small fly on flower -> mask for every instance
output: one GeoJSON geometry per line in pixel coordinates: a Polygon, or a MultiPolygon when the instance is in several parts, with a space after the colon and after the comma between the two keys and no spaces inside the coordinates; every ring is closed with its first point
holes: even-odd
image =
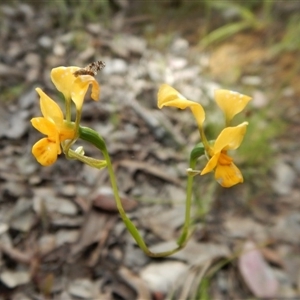
{"type": "Polygon", "coordinates": [[[78,70],[73,73],[75,77],[77,77],[81,75],[89,75],[95,77],[98,71],[99,71],[105,67],[105,63],[102,61],[95,61],[97,62],[93,62],[85,67],[78,70]]]}

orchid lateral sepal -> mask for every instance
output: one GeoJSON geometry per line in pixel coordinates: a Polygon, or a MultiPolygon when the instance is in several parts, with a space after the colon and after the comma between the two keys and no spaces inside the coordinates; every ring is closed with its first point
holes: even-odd
{"type": "Polygon", "coordinates": [[[193,176],[200,175],[201,171],[202,170],[194,170],[190,168],[189,167],[186,171],[187,175],[191,176],[195,177],[193,176]]]}
{"type": "Polygon", "coordinates": [[[105,160],[101,160],[86,156],[71,149],[69,149],[67,155],[66,153],[67,158],[72,159],[76,159],[92,167],[99,169],[105,168],[107,166],[107,162],[105,160]]]}

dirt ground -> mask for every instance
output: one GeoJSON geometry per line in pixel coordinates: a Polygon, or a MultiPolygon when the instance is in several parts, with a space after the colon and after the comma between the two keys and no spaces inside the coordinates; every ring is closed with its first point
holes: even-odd
{"type": "MultiPolygon", "coordinates": [[[[74,5],[59,0],[56,5],[29,3],[0,4],[0,138],[0,299],[26,300],[31,299],[141,299],[296,299],[300,294],[300,260],[299,251],[300,229],[300,175],[299,112],[300,80],[298,51],[279,51],[273,45],[285,35],[279,21],[260,28],[249,28],[208,47],[202,47],[199,42],[206,20],[198,16],[197,11],[184,11],[187,6],[174,0],[164,4],[159,17],[136,6],[126,6],[127,1],[113,1],[117,5],[107,13],[109,17],[98,20],[86,7],[86,14],[80,14],[74,5]],[[157,109],[157,89],[165,82],[173,86],[189,99],[199,101],[207,111],[206,126],[212,135],[221,127],[220,115],[213,100],[213,91],[218,88],[235,89],[254,98],[242,117],[251,123],[243,146],[235,158],[245,178],[245,183],[229,189],[220,188],[211,174],[195,179],[192,213],[195,229],[186,247],[170,257],[161,259],[148,258],[137,246],[120,219],[106,170],[98,170],[61,156],[53,166],[41,167],[31,154],[31,147],[42,136],[31,127],[30,118],[41,115],[38,98],[35,88],[39,87],[62,105],[62,98],[51,82],[50,72],[53,67],[74,65],[82,67],[99,59],[105,61],[106,67],[96,75],[102,89],[100,102],[86,100],[82,115],[82,124],[98,131],[105,140],[112,159],[124,207],[153,252],[173,248],[184,220],[185,185],[189,151],[200,139],[190,112],[167,108],[157,109]]],[[[101,157],[96,148],[80,141],[89,156],[101,157]]],[[[280,11],[285,18],[300,8],[276,7],[274,12],[280,11]]]]}

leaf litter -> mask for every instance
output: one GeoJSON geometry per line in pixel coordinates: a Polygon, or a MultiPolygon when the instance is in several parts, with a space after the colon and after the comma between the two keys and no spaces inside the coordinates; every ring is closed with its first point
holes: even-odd
{"type": "MultiPolygon", "coordinates": [[[[126,210],[134,220],[151,249],[159,251],[173,246],[183,222],[184,210],[184,181],[186,156],[182,148],[189,148],[195,142],[194,123],[187,112],[158,111],[155,104],[157,88],[163,82],[174,84],[188,97],[200,99],[207,106],[210,102],[209,93],[221,84],[204,76],[202,71],[209,67],[215,80],[227,77],[228,82],[236,82],[238,74],[229,72],[228,65],[229,60],[238,68],[241,62],[245,71],[242,83],[256,87],[257,108],[270,105],[269,96],[262,85],[262,76],[251,76],[246,72],[259,60],[261,64],[269,63],[268,54],[256,37],[241,33],[237,39],[216,49],[210,61],[205,53],[195,52],[188,40],[180,36],[174,37],[167,53],[151,48],[145,38],[123,31],[118,38],[112,29],[107,29],[99,23],[88,23],[77,31],[62,27],[58,30],[53,20],[60,22],[55,11],[18,2],[15,6],[1,3],[0,58],[0,87],[3,104],[0,109],[1,122],[0,171],[0,249],[1,253],[0,294],[12,299],[39,299],[44,297],[62,299],[168,299],[186,299],[196,295],[201,281],[210,280],[210,294],[235,299],[251,297],[297,297],[299,289],[299,262],[297,255],[299,228],[291,199],[297,195],[297,178],[293,175],[291,179],[281,176],[275,168],[276,183],[269,198],[259,197],[264,209],[264,218],[259,219],[249,213],[245,218],[245,207],[238,202],[239,195],[235,190],[229,198],[215,194],[216,203],[206,217],[193,214],[198,224],[186,248],[170,258],[159,260],[148,259],[136,246],[118,215],[105,171],[97,172],[79,163],[59,159],[55,166],[48,168],[39,167],[30,154],[30,148],[38,136],[30,129],[29,119],[38,113],[38,101],[33,88],[40,86],[47,88],[58,99],[49,77],[50,69],[59,65],[85,65],[99,56],[106,62],[107,68],[98,76],[102,89],[102,99],[97,105],[87,103],[83,115],[83,123],[100,131],[109,144],[123,195],[122,200],[126,210]],[[249,43],[242,43],[248,39],[257,40],[257,46],[247,50],[249,43]],[[81,52],[72,43],[77,39],[86,46],[81,52]],[[237,258],[235,249],[244,241],[243,251],[237,258]],[[218,207],[219,201],[226,201],[227,213],[218,207]],[[233,50],[239,58],[233,61],[228,58],[233,50]],[[215,269],[215,277],[206,277],[215,269]],[[285,205],[285,216],[279,210],[285,205]],[[220,261],[225,263],[216,270],[220,261]]],[[[291,174],[295,174],[294,166],[284,157],[278,157],[278,162],[283,161],[291,174]]],[[[297,133],[293,126],[288,137],[294,146],[297,133]]],[[[119,24],[130,24],[122,10],[123,18],[118,20],[119,24]]],[[[97,155],[96,150],[87,145],[86,151],[97,155]]],[[[297,86],[290,87],[297,92],[297,86]]],[[[195,205],[192,212],[198,212],[195,205]]]]}

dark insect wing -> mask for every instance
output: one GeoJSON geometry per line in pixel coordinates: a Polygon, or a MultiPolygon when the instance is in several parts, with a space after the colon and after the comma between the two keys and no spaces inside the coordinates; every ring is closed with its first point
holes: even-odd
{"type": "Polygon", "coordinates": [[[102,61],[97,61],[95,62],[94,62],[90,64],[86,67],[88,69],[96,75],[98,71],[99,71],[105,67],[105,63],[102,61]]]}
{"type": "Polygon", "coordinates": [[[97,62],[93,62],[84,68],[82,68],[78,70],[73,73],[75,77],[77,77],[81,75],[86,75],[95,76],[97,73],[99,71],[105,67],[105,63],[102,61],[95,61],[97,62]]]}

